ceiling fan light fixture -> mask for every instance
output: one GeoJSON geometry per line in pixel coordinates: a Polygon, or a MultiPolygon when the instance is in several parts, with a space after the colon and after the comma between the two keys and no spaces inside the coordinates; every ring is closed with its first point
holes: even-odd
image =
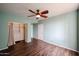
{"type": "Polygon", "coordinates": [[[27,17],[31,17],[35,16],[37,20],[38,19],[41,17],[46,18],[47,18],[49,17],[44,14],[48,14],[48,10],[45,10],[40,12],[39,8],[38,10],[35,11],[37,12],[30,10],[32,9],[27,10],[31,12],[35,15],[31,15],[27,17]]]}
{"type": "Polygon", "coordinates": [[[41,17],[39,16],[41,15],[36,15],[37,18],[41,17]]]}

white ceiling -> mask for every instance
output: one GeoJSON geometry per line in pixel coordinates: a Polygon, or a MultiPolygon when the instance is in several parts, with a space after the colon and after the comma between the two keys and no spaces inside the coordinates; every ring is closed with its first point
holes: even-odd
{"type": "MultiPolygon", "coordinates": [[[[34,11],[38,9],[42,11],[44,10],[48,10],[49,12],[48,17],[56,16],[59,15],[70,12],[76,10],[77,10],[78,4],[76,3],[18,3],[14,4],[10,3],[11,4],[4,3],[6,4],[0,4],[0,7],[3,7],[1,8],[0,9],[4,10],[5,11],[17,14],[24,16],[32,15],[32,13],[27,10],[30,9],[34,10],[34,11]]],[[[36,18],[34,17],[30,18],[28,19],[31,19],[36,18]]],[[[42,19],[42,18],[41,17],[41,19],[42,19]]]]}

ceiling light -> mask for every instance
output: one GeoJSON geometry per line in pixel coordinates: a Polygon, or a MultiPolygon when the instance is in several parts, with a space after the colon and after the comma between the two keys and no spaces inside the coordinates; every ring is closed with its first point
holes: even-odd
{"type": "Polygon", "coordinates": [[[36,15],[37,18],[41,17],[39,16],[41,15],[36,15]]]}

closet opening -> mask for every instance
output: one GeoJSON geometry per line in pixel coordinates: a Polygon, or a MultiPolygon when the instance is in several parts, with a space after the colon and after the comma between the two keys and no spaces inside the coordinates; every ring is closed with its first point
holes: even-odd
{"type": "Polygon", "coordinates": [[[9,22],[8,25],[8,33],[9,31],[8,40],[8,46],[10,46],[14,45],[19,42],[21,41],[25,42],[27,39],[28,29],[28,25],[25,23],[26,24],[22,23],[13,22],[9,22]]]}

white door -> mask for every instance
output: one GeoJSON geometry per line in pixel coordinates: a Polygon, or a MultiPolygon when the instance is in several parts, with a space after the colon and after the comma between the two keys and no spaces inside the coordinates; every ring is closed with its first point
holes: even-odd
{"type": "Polygon", "coordinates": [[[16,41],[20,41],[21,39],[20,27],[18,23],[13,23],[13,27],[14,39],[16,41]]]}
{"type": "Polygon", "coordinates": [[[44,38],[43,33],[44,35],[43,31],[44,33],[44,25],[42,24],[38,24],[38,39],[43,40],[44,38]]]}

